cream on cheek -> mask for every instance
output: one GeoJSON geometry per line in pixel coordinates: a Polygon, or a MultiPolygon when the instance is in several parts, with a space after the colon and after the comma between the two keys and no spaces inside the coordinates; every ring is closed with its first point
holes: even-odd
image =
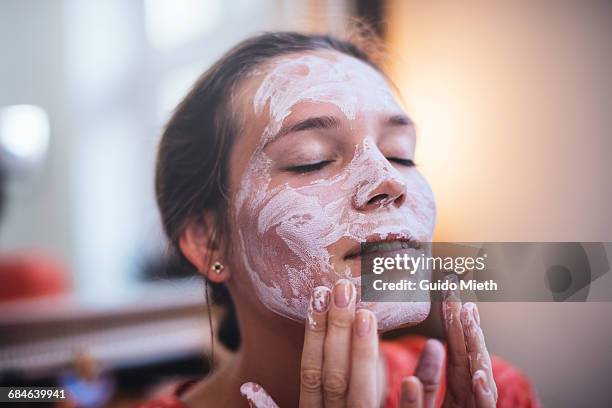
{"type": "MultiPolygon", "coordinates": [[[[432,193],[426,181],[414,170],[407,176],[392,167],[368,137],[356,146],[351,162],[332,178],[316,180],[302,187],[293,188],[287,184],[271,187],[271,159],[263,152],[263,146],[278,130],[294,105],[304,100],[334,104],[352,121],[360,108],[389,109],[396,106],[383,79],[371,68],[349,57],[339,56],[335,62],[311,54],[279,64],[264,79],[254,97],[255,113],[261,112],[264,105],[269,104],[270,120],[241,179],[234,209],[242,260],[258,297],[267,308],[283,316],[300,321],[307,317],[310,293],[315,286],[331,287],[339,278],[348,277],[359,283],[359,278],[352,278],[352,271],[334,260],[328,248],[344,237],[360,242],[372,234],[398,233],[429,241],[433,228],[435,210],[432,193]],[[356,210],[365,203],[373,190],[387,180],[393,180],[406,186],[407,202],[399,208],[387,206],[368,212],[356,210]]],[[[371,309],[377,314],[380,330],[424,319],[429,311],[429,303],[407,303],[358,304],[371,309]]]]}

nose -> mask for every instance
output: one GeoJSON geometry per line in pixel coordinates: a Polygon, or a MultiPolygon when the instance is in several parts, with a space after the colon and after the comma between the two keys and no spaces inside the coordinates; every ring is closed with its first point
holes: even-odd
{"type": "Polygon", "coordinates": [[[359,211],[369,211],[384,207],[401,207],[407,199],[407,185],[403,175],[389,162],[376,146],[372,146],[368,139],[365,139],[362,145],[357,148],[354,159],[354,172],[351,178],[355,184],[352,202],[355,209],[359,211]]]}
{"type": "Polygon", "coordinates": [[[375,185],[363,192],[363,194],[356,194],[355,196],[354,203],[357,210],[364,211],[370,211],[382,207],[394,206],[398,208],[402,206],[406,199],[406,184],[402,181],[396,178],[389,177],[382,180],[375,185]]]}

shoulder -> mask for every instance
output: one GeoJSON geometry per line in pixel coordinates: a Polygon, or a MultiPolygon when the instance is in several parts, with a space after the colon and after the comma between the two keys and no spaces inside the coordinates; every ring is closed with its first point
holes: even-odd
{"type": "MultiPolygon", "coordinates": [[[[397,407],[401,380],[406,376],[413,375],[421,352],[427,339],[421,336],[406,336],[398,339],[381,341],[381,351],[385,359],[389,391],[385,407],[397,407]]],[[[494,378],[498,389],[498,407],[536,408],[540,406],[534,389],[528,378],[518,369],[500,357],[492,355],[492,361],[494,378]]],[[[440,392],[444,394],[445,384],[443,376],[440,392]]]]}

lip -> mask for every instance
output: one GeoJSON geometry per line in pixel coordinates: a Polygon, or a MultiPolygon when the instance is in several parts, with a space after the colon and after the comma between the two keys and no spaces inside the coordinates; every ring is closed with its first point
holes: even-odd
{"type": "MultiPolygon", "coordinates": [[[[419,249],[421,248],[421,243],[408,234],[400,233],[390,233],[386,234],[374,234],[366,237],[364,249],[367,250],[370,245],[374,245],[386,242],[404,242],[408,244],[408,248],[419,249]]],[[[343,258],[345,260],[360,259],[362,255],[362,243],[355,243],[348,249],[343,258]]]]}

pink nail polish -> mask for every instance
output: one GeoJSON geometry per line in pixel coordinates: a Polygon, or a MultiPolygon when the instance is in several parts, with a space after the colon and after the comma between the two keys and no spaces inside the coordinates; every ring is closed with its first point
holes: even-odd
{"type": "Polygon", "coordinates": [[[334,293],[334,302],[337,307],[342,308],[348,307],[353,295],[353,290],[352,285],[350,281],[346,279],[340,279],[336,284],[333,291],[334,293]]]}
{"type": "Polygon", "coordinates": [[[324,286],[318,286],[313,289],[311,300],[311,305],[313,310],[319,313],[323,313],[327,312],[330,304],[331,293],[330,289],[324,286]]]}
{"type": "Polygon", "coordinates": [[[371,320],[368,312],[357,312],[355,319],[355,326],[358,337],[365,337],[369,333],[370,329],[370,322],[371,320]]]}

